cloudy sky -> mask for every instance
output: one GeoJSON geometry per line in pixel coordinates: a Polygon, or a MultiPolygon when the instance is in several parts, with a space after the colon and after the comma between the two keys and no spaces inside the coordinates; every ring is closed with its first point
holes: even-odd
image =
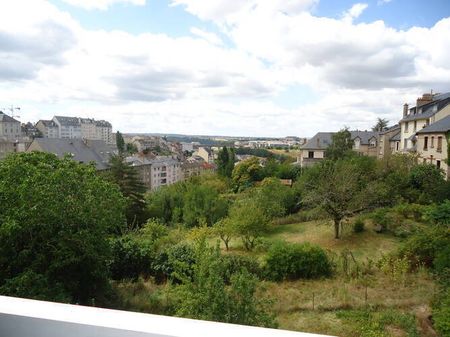
{"type": "Polygon", "coordinates": [[[446,0],[369,0],[360,2],[345,0],[13,0],[1,0],[0,5],[0,109],[14,104],[21,107],[20,118],[21,122],[52,118],[54,114],[97,118],[111,121],[115,130],[126,132],[147,132],[257,136],[311,136],[319,131],[333,131],[345,126],[362,129],[369,129],[378,117],[387,118],[394,124],[401,116],[403,102],[413,103],[422,92],[450,92],[450,2],[446,0]]]}

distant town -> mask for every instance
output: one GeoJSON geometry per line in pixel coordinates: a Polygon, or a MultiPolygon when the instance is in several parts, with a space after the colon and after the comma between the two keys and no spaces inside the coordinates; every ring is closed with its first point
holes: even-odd
{"type": "MultiPolygon", "coordinates": [[[[38,151],[53,153],[60,157],[69,156],[81,163],[93,163],[98,170],[108,170],[111,155],[118,154],[117,139],[118,135],[123,138],[126,148],[126,162],[137,169],[142,181],[149,191],[204,173],[216,170],[216,161],[219,150],[225,146],[243,150],[236,152],[237,162],[259,155],[256,149],[265,149],[277,151],[282,154],[291,152],[295,154],[291,164],[302,168],[310,166],[324,159],[326,150],[331,143],[334,133],[321,130],[310,139],[294,136],[282,138],[253,138],[218,136],[202,136],[143,134],[122,134],[113,131],[113,125],[108,121],[77,117],[55,116],[50,120],[40,120],[34,124],[30,122],[22,123],[13,116],[14,108],[10,114],[0,110],[0,160],[10,153],[38,151]]],[[[380,159],[394,153],[416,153],[421,163],[430,163],[443,170],[447,180],[450,176],[448,161],[450,122],[450,93],[438,94],[426,93],[418,98],[415,106],[404,105],[397,124],[389,125],[382,119],[370,130],[350,130],[354,150],[361,155],[372,156],[380,159]]]]}

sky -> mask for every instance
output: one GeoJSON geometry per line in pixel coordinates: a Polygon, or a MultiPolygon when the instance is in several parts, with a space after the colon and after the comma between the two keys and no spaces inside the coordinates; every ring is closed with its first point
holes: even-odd
{"type": "Polygon", "coordinates": [[[111,121],[114,129],[123,132],[177,133],[181,134],[278,137],[289,136],[309,137],[320,131],[336,131],[344,127],[362,130],[370,129],[378,117],[387,119],[394,125],[401,117],[404,103],[415,104],[415,100],[425,92],[450,92],[450,0],[373,0],[361,1],[339,0],[16,0],[0,1],[0,110],[12,106],[20,107],[19,120],[23,122],[49,119],[56,115],[87,117],[111,121]]]}

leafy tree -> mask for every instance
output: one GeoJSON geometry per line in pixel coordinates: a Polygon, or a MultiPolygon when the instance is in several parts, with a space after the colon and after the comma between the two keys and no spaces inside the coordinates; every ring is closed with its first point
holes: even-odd
{"type": "Polygon", "coordinates": [[[118,185],[122,193],[127,200],[126,216],[128,224],[132,227],[141,225],[143,223],[147,220],[146,206],[144,196],[145,191],[146,193],[146,188],[139,177],[136,169],[124,161],[124,157],[121,155],[111,156],[110,163],[110,169],[107,176],[110,180],[118,185]]]}
{"type": "Polygon", "coordinates": [[[136,145],[131,143],[127,143],[125,148],[127,153],[129,154],[133,154],[138,152],[138,149],[136,145]]]}
{"type": "Polygon", "coordinates": [[[252,190],[249,196],[254,199],[258,206],[269,219],[280,217],[298,210],[297,207],[298,201],[294,190],[287,186],[281,184],[278,178],[265,178],[262,182],[260,186],[252,190]]]}
{"type": "Polygon", "coordinates": [[[201,221],[205,221],[208,226],[212,226],[215,222],[227,215],[228,203],[221,198],[215,190],[209,187],[201,185],[191,184],[184,195],[183,219],[186,224],[191,227],[200,225],[201,221]]]}
{"type": "Polygon", "coordinates": [[[125,143],[124,139],[122,135],[118,130],[116,133],[116,143],[119,153],[120,154],[121,154],[125,152],[125,143]]]}
{"type": "Polygon", "coordinates": [[[425,203],[438,202],[442,200],[443,194],[448,194],[448,190],[445,189],[449,186],[446,182],[442,171],[432,164],[421,164],[413,167],[410,172],[409,177],[409,182],[411,186],[415,190],[416,200],[420,203],[425,203]]]}
{"type": "Polygon", "coordinates": [[[165,224],[173,224],[182,222],[183,216],[184,194],[186,193],[187,183],[181,182],[161,188],[148,194],[146,198],[148,214],[149,217],[158,219],[165,224]]]}
{"type": "Polygon", "coordinates": [[[371,177],[374,171],[369,170],[366,166],[372,164],[372,168],[376,167],[374,159],[361,157],[346,160],[328,161],[324,161],[306,171],[300,180],[300,188],[304,203],[313,207],[320,207],[334,221],[335,239],[339,238],[341,221],[345,218],[353,215],[365,209],[373,208],[380,205],[382,198],[380,198],[377,182],[371,182],[371,177]]]}
{"type": "Polygon", "coordinates": [[[223,277],[224,269],[224,264],[218,247],[209,247],[205,240],[201,240],[194,246],[195,256],[192,277],[182,277],[182,284],[174,288],[176,313],[177,316],[213,321],[270,327],[276,326],[273,316],[268,312],[266,303],[256,297],[257,279],[245,269],[231,276],[231,281],[228,287],[223,277]]]}
{"type": "Polygon", "coordinates": [[[124,227],[125,223],[124,211],[125,201],[116,185],[110,183],[97,174],[95,167],[77,163],[69,158],[59,159],[54,154],[33,152],[12,155],[0,162],[0,291],[4,295],[29,297],[50,300],[59,300],[89,304],[92,298],[103,297],[108,286],[108,273],[107,262],[110,258],[108,236],[124,227]]]}
{"type": "Polygon", "coordinates": [[[351,134],[347,127],[332,135],[332,142],[325,152],[325,157],[332,160],[336,160],[341,159],[347,157],[352,154],[353,141],[351,138],[351,134]]]}
{"type": "Polygon", "coordinates": [[[245,248],[248,250],[253,250],[256,239],[268,231],[269,219],[263,211],[253,199],[245,199],[236,202],[231,208],[230,211],[229,221],[231,221],[237,235],[241,237],[245,248]]]}
{"type": "Polygon", "coordinates": [[[372,127],[372,131],[379,132],[383,131],[387,128],[388,124],[388,120],[383,118],[378,117],[377,120],[376,124],[372,127]]]}
{"type": "Polygon", "coordinates": [[[229,250],[229,243],[235,234],[236,233],[236,229],[234,228],[233,223],[230,219],[226,218],[220,220],[214,224],[213,229],[213,233],[217,235],[223,242],[225,246],[227,251],[229,250]]]}
{"type": "Polygon", "coordinates": [[[254,182],[262,180],[263,176],[263,169],[260,163],[258,158],[252,157],[237,164],[233,170],[232,174],[232,178],[234,186],[236,191],[244,189],[252,186],[254,182]]]}

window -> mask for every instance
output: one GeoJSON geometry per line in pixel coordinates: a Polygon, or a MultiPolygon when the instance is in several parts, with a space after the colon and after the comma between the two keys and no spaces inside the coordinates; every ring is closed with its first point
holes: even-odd
{"type": "Polygon", "coordinates": [[[436,162],[437,169],[438,167],[440,170],[441,166],[441,162],[442,161],[438,160],[436,162]]]}
{"type": "Polygon", "coordinates": [[[408,142],[407,144],[408,141],[406,137],[404,140],[404,149],[407,149],[407,146],[408,142]]]}
{"type": "Polygon", "coordinates": [[[423,150],[427,150],[428,148],[428,137],[424,137],[424,145],[423,150]]]}
{"type": "Polygon", "coordinates": [[[414,126],[413,131],[416,132],[417,126],[417,121],[414,121],[414,126]]]}
{"type": "Polygon", "coordinates": [[[434,148],[434,138],[432,135],[431,139],[431,143],[430,147],[433,148],[434,148]]]}
{"type": "Polygon", "coordinates": [[[314,151],[309,151],[308,154],[308,158],[312,159],[313,157],[314,159],[314,151]]]}
{"type": "Polygon", "coordinates": [[[437,152],[442,152],[442,138],[440,135],[437,140],[437,152]]]}
{"type": "Polygon", "coordinates": [[[396,142],[396,151],[400,150],[399,149],[399,146],[400,142],[396,142]]]}
{"type": "Polygon", "coordinates": [[[409,124],[409,122],[406,122],[405,125],[405,131],[403,132],[408,132],[409,124]]]}

